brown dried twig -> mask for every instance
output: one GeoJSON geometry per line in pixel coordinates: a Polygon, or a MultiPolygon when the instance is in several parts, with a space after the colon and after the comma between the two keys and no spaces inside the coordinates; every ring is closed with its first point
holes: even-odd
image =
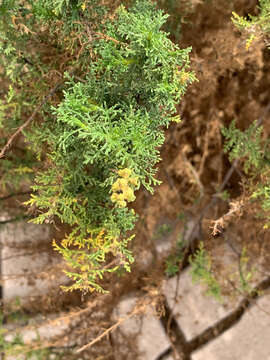
{"type": "Polygon", "coordinates": [[[62,84],[64,81],[64,79],[63,79],[57,83],[53,89],[46,95],[44,99],[35,109],[31,116],[29,117],[25,123],[21,125],[9,139],[6,144],[3,148],[0,153],[0,159],[4,156],[8,149],[12,144],[16,137],[30,124],[36,115],[42,107],[48,100],[58,89],[62,84]]]}
{"type": "Polygon", "coordinates": [[[199,176],[196,170],[191,163],[187,158],[184,151],[183,150],[182,156],[185,163],[190,171],[192,175],[192,177],[196,184],[198,185],[200,194],[200,198],[202,198],[204,194],[204,188],[199,176]]]}
{"type": "Polygon", "coordinates": [[[231,219],[235,216],[241,216],[244,204],[243,200],[237,200],[239,201],[234,201],[230,202],[230,209],[228,212],[218,219],[212,221],[213,225],[212,235],[216,236],[217,235],[222,232],[222,231],[227,225],[231,219]]]}
{"type": "Polygon", "coordinates": [[[145,310],[145,304],[142,304],[138,306],[135,306],[131,312],[125,317],[124,318],[120,318],[117,322],[103,332],[99,336],[94,339],[89,343],[80,348],[75,352],[78,353],[79,353],[89,348],[99,341],[112,332],[116,329],[124,322],[134,316],[144,312],[145,310]]]}

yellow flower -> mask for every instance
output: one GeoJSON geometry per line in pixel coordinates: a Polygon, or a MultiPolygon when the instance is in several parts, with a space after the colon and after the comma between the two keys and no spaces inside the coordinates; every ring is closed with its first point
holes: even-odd
{"type": "Polygon", "coordinates": [[[120,206],[118,207],[122,207],[122,208],[126,206],[126,201],[120,201],[116,203],[120,206]]]}
{"type": "Polygon", "coordinates": [[[134,194],[134,190],[133,187],[138,185],[139,183],[138,177],[130,177],[133,171],[129,168],[125,168],[118,171],[118,175],[122,177],[120,178],[119,178],[113,183],[111,188],[112,190],[111,201],[115,203],[120,207],[124,207],[128,204],[126,203],[129,202],[134,201],[136,198],[134,194]]]}
{"type": "Polygon", "coordinates": [[[180,123],[181,121],[180,115],[177,115],[173,117],[172,116],[171,121],[177,122],[175,123],[180,123]]]}
{"type": "Polygon", "coordinates": [[[128,186],[128,180],[123,178],[121,178],[117,180],[112,186],[112,191],[114,192],[122,190],[123,192],[128,186]]]}
{"type": "Polygon", "coordinates": [[[139,184],[138,177],[133,177],[129,179],[129,183],[132,185],[137,186],[139,184]]]}
{"type": "Polygon", "coordinates": [[[113,193],[111,196],[111,201],[113,202],[117,202],[118,200],[118,194],[117,193],[113,193]]]}
{"type": "Polygon", "coordinates": [[[123,195],[124,195],[125,199],[130,202],[130,201],[134,201],[135,200],[135,196],[132,187],[131,189],[130,187],[126,189],[123,195]]]}
{"type": "Polygon", "coordinates": [[[112,191],[115,192],[120,190],[120,185],[118,181],[118,180],[114,183],[113,183],[112,187],[112,191]]]}
{"type": "Polygon", "coordinates": [[[246,41],[246,50],[249,50],[250,46],[251,46],[253,41],[257,39],[257,38],[253,33],[246,41]]]}
{"type": "Polygon", "coordinates": [[[121,201],[125,200],[126,197],[124,193],[119,193],[121,194],[117,194],[117,195],[118,200],[116,201],[121,201]]]}
{"type": "Polygon", "coordinates": [[[128,184],[128,180],[124,178],[121,178],[117,180],[119,184],[120,189],[118,189],[124,191],[129,187],[128,184]]]}
{"type": "Polygon", "coordinates": [[[185,84],[189,79],[189,75],[190,77],[189,73],[183,71],[183,72],[180,73],[180,80],[181,84],[185,84]]]}
{"type": "Polygon", "coordinates": [[[128,168],[123,169],[118,171],[119,176],[123,177],[121,178],[127,178],[125,179],[129,178],[132,173],[132,170],[128,168]]]}
{"type": "Polygon", "coordinates": [[[111,196],[111,201],[113,202],[117,202],[122,201],[126,199],[126,195],[125,197],[124,193],[119,193],[121,194],[115,193],[114,192],[111,196]]]}

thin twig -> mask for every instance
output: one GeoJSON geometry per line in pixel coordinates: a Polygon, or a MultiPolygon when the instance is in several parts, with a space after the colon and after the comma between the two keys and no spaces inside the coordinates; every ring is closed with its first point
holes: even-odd
{"type": "Polygon", "coordinates": [[[83,351],[92,346],[97,342],[99,341],[104,337],[113,331],[118,327],[124,322],[130,318],[141,312],[141,308],[139,307],[140,308],[136,309],[130,313],[130,314],[123,318],[121,318],[113,325],[109,328],[104,331],[104,332],[89,343],[85,345],[76,351],[76,353],[82,352],[83,351]]]}
{"type": "Polygon", "coordinates": [[[114,330],[122,323],[126,320],[131,317],[130,315],[124,318],[119,319],[116,323],[106,330],[99,336],[89,343],[85,345],[76,351],[76,353],[82,352],[83,351],[95,344],[95,343],[99,341],[108,334],[114,330]]]}
{"type": "Polygon", "coordinates": [[[183,152],[182,156],[183,156],[184,161],[187,165],[191,172],[195,181],[199,188],[200,194],[200,198],[202,198],[204,194],[204,188],[200,180],[200,178],[197,172],[191,163],[187,158],[184,152],[183,152]]]}
{"type": "Polygon", "coordinates": [[[116,39],[105,34],[99,32],[95,32],[95,34],[102,38],[106,40],[112,41],[117,44],[120,44],[127,45],[127,44],[117,40],[118,39],[116,39]]]}
{"type": "Polygon", "coordinates": [[[205,163],[205,162],[209,154],[209,132],[210,134],[209,130],[211,122],[208,122],[206,128],[205,141],[204,139],[203,153],[201,159],[199,168],[198,173],[199,178],[201,178],[204,169],[205,163]]]}
{"type": "Polygon", "coordinates": [[[243,212],[244,203],[243,199],[238,201],[231,201],[229,205],[230,205],[230,207],[229,211],[222,216],[216,220],[212,220],[213,226],[212,235],[215,236],[222,232],[228,224],[231,219],[232,218],[236,215],[240,217],[241,216],[243,212]]]}
{"type": "MultiPolygon", "coordinates": [[[[69,313],[66,315],[61,316],[53,319],[48,319],[43,324],[42,322],[42,326],[56,326],[60,323],[66,324],[70,321],[71,317],[72,319],[77,317],[78,318],[82,315],[86,316],[89,312],[93,311],[93,309],[97,306],[98,302],[98,301],[94,300],[90,305],[85,308],[78,311],[69,313]]],[[[38,324],[29,324],[20,328],[20,332],[23,332],[29,330],[33,330],[38,328],[38,324]]],[[[18,329],[15,329],[10,331],[9,330],[8,334],[16,334],[17,331],[18,333],[18,329]]],[[[33,295],[39,297],[41,296],[39,295],[33,295]]],[[[32,295],[29,296],[32,297],[32,295]]]]}
{"type": "Polygon", "coordinates": [[[6,152],[13,142],[16,137],[30,124],[35,117],[36,115],[42,107],[48,100],[57,90],[62,84],[64,81],[64,79],[63,79],[57,83],[53,89],[47,94],[42,102],[37,106],[32,114],[27,120],[24,124],[21,125],[9,139],[4,147],[0,153],[0,159],[4,156],[6,152]]]}

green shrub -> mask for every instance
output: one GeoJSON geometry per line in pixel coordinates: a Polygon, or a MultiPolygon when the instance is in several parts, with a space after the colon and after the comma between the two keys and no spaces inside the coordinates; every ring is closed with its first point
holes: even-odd
{"type": "MultiPolygon", "coordinates": [[[[160,30],[168,17],[146,0],[141,0],[128,10],[121,5],[114,14],[105,16],[106,21],[93,31],[88,25],[94,17],[95,24],[105,10],[93,1],[92,7],[85,2],[59,1],[55,2],[40,0],[36,2],[29,1],[25,12],[31,14],[31,23],[27,23],[29,30],[23,39],[15,36],[14,43],[24,43],[35,27],[50,24],[51,36],[56,34],[60,37],[55,44],[58,48],[57,56],[68,50],[72,59],[66,68],[63,93],[58,90],[58,100],[54,107],[44,106],[42,114],[43,119],[34,124],[26,134],[27,146],[31,154],[36,154],[34,170],[36,184],[32,186],[33,193],[26,205],[39,210],[37,216],[30,221],[37,223],[54,223],[56,218],[71,228],[61,243],[54,242],[54,248],[62,254],[72,270],[66,273],[75,283],[65,290],[79,289],[85,291],[105,291],[97,282],[107,273],[113,272],[122,267],[129,271],[133,258],[128,246],[137,216],[127,205],[135,199],[134,192],[143,185],[150,193],[159,182],[155,177],[157,170],[156,165],[160,160],[159,148],[164,141],[164,130],[173,121],[180,121],[175,109],[190,82],[195,80],[194,74],[188,71],[190,48],[181,50],[168,39],[168,35],[160,30]],[[75,32],[80,36],[77,55],[70,48],[75,32]],[[72,40],[65,40],[70,35],[72,40]]],[[[10,0],[9,7],[1,6],[11,24],[12,15],[21,11],[19,7],[12,8],[10,0]]],[[[11,28],[2,46],[11,46],[14,29],[11,28]]],[[[16,84],[18,68],[16,63],[11,70],[11,80],[16,84]]],[[[37,72],[29,70],[32,82],[38,76],[37,72]]],[[[37,54],[35,62],[43,61],[37,54]]],[[[42,90],[48,85],[41,83],[42,90]]],[[[49,67],[43,63],[39,68],[49,67]]],[[[39,100],[34,98],[30,105],[39,100]]],[[[14,62],[18,60],[14,53],[14,62]]]]}
{"type": "Polygon", "coordinates": [[[199,246],[199,249],[195,252],[194,256],[189,256],[189,262],[191,266],[191,270],[190,270],[193,282],[200,282],[205,285],[207,289],[206,294],[213,296],[216,300],[220,301],[222,300],[221,293],[221,288],[215,277],[211,268],[211,258],[205,249],[202,241],[199,246]]]}
{"type": "Polygon", "coordinates": [[[182,237],[184,237],[180,234],[177,242],[175,251],[173,253],[169,255],[165,262],[166,267],[165,270],[165,274],[169,277],[175,276],[179,271],[181,266],[181,264],[184,258],[185,243],[182,237]]]}

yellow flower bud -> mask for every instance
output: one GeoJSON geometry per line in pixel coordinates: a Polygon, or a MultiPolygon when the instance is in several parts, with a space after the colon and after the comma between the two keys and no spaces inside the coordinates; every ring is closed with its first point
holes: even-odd
{"type": "Polygon", "coordinates": [[[117,193],[113,193],[110,198],[111,198],[112,203],[113,202],[117,202],[118,200],[118,194],[117,193]]]}
{"type": "Polygon", "coordinates": [[[117,194],[117,195],[118,200],[116,201],[122,201],[126,199],[126,197],[124,193],[119,193],[121,194],[117,194]]]}
{"type": "Polygon", "coordinates": [[[133,177],[129,179],[129,183],[135,186],[137,186],[139,184],[138,177],[133,177]]]}
{"type": "Polygon", "coordinates": [[[130,201],[134,201],[135,200],[135,196],[132,188],[129,187],[129,189],[128,187],[124,193],[125,199],[130,202],[130,201]]]}
{"type": "Polygon", "coordinates": [[[126,201],[118,201],[117,203],[119,207],[123,207],[122,208],[126,206],[126,201]]]}
{"type": "Polygon", "coordinates": [[[125,179],[129,178],[132,173],[132,170],[128,168],[123,169],[118,171],[119,176],[123,177],[121,178],[127,178],[125,179]]]}
{"type": "Polygon", "coordinates": [[[122,179],[118,179],[117,181],[119,184],[120,189],[118,189],[124,191],[129,187],[128,184],[128,180],[124,178],[120,178],[122,179]]]}
{"type": "Polygon", "coordinates": [[[184,72],[181,72],[179,77],[180,79],[181,84],[185,84],[189,79],[190,76],[189,73],[182,71],[184,72]]]}
{"type": "Polygon", "coordinates": [[[112,191],[115,192],[120,190],[120,184],[118,180],[112,185],[112,191]]]}

